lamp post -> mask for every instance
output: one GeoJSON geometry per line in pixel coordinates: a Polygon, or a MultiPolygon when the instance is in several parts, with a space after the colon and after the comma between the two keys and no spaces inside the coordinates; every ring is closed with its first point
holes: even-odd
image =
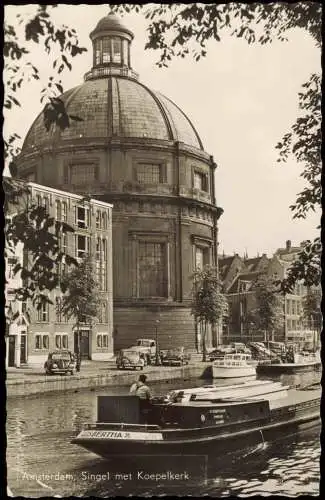
{"type": "Polygon", "coordinates": [[[155,323],[155,331],[156,349],[156,358],[155,362],[156,366],[160,365],[159,349],[158,336],[158,326],[160,322],[158,318],[155,323]]]}

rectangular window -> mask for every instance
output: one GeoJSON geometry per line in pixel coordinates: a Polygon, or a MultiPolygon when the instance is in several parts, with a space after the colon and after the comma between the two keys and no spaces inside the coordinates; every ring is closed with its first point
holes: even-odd
{"type": "Polygon", "coordinates": [[[48,322],[48,321],[49,303],[42,303],[40,307],[41,308],[37,310],[37,316],[38,322],[48,322]]]}
{"type": "Polygon", "coordinates": [[[113,48],[112,62],[120,64],[121,62],[121,39],[117,38],[113,38],[112,41],[112,50],[113,48]]]}
{"type": "Polygon", "coordinates": [[[127,40],[123,40],[123,62],[124,66],[128,66],[128,42],[127,40]]]}
{"type": "Polygon", "coordinates": [[[97,229],[101,229],[101,213],[100,211],[96,211],[96,227],[97,229]]]}
{"type": "Polygon", "coordinates": [[[99,323],[108,323],[108,306],[106,301],[102,301],[101,304],[99,312],[99,323]]]}
{"type": "Polygon", "coordinates": [[[193,187],[196,189],[203,191],[208,192],[208,178],[207,174],[198,171],[194,171],[193,183],[193,187]]]}
{"type": "Polygon", "coordinates": [[[55,217],[57,221],[61,221],[61,204],[60,200],[56,200],[55,205],[55,217]]]}
{"type": "Polygon", "coordinates": [[[67,222],[67,204],[66,202],[62,202],[61,205],[61,221],[63,222],[67,222]]]}
{"type": "Polygon", "coordinates": [[[39,334],[35,335],[35,349],[49,349],[49,336],[46,334],[39,334]]]}
{"type": "Polygon", "coordinates": [[[94,45],[95,47],[95,65],[99,65],[101,61],[100,58],[101,54],[101,50],[100,43],[101,45],[101,40],[96,40],[94,45]]]}
{"type": "Polygon", "coordinates": [[[89,241],[89,237],[87,237],[83,235],[77,235],[76,240],[76,257],[79,258],[83,258],[86,256],[85,255],[89,254],[89,246],[90,248],[89,241]]]}
{"type": "Polygon", "coordinates": [[[102,348],[107,348],[109,344],[108,339],[108,335],[106,334],[98,334],[97,337],[97,347],[102,348]]]}
{"type": "Polygon", "coordinates": [[[139,183],[146,184],[152,184],[156,185],[162,182],[162,165],[158,164],[147,163],[137,164],[136,171],[136,179],[139,183]]]}
{"type": "Polygon", "coordinates": [[[110,38],[106,37],[102,39],[102,62],[104,63],[108,63],[111,61],[110,52],[110,38]]]}
{"type": "Polygon", "coordinates": [[[49,214],[49,200],[47,196],[44,196],[43,199],[43,203],[42,203],[44,208],[45,208],[46,213],[49,214]]]}
{"type": "Polygon", "coordinates": [[[198,270],[200,269],[203,270],[205,266],[209,265],[210,261],[209,257],[210,251],[209,247],[202,247],[195,245],[195,269],[198,270]]]}
{"type": "Polygon", "coordinates": [[[157,243],[146,241],[139,241],[138,254],[138,267],[139,289],[139,297],[167,297],[167,274],[166,243],[157,243]]]}
{"type": "Polygon", "coordinates": [[[76,209],[76,223],[78,227],[79,228],[83,228],[85,229],[89,227],[90,218],[89,215],[89,208],[87,207],[81,207],[77,206],[76,209]]]}
{"type": "Polygon", "coordinates": [[[94,164],[90,164],[86,163],[87,164],[75,164],[70,166],[70,180],[71,184],[78,185],[82,185],[86,186],[93,181],[96,180],[96,167],[94,164]]]}
{"type": "Polygon", "coordinates": [[[55,345],[57,349],[67,349],[68,347],[68,335],[66,334],[59,334],[55,336],[55,345]]]}

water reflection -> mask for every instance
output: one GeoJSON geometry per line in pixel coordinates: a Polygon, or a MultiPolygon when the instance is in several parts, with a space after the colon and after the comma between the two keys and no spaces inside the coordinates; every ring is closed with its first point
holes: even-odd
{"type": "MultiPolygon", "coordinates": [[[[261,445],[245,450],[245,454],[216,457],[205,465],[204,459],[189,459],[181,457],[175,461],[168,460],[168,467],[175,471],[186,468],[191,480],[186,479],[179,484],[160,481],[153,483],[142,479],[134,480],[140,466],[147,471],[160,471],[166,468],[166,461],[149,458],[141,464],[135,456],[121,462],[115,460],[108,462],[103,460],[77,446],[70,443],[71,438],[85,422],[96,419],[96,398],[98,394],[128,393],[128,387],[66,394],[52,395],[7,401],[7,450],[8,482],[14,494],[36,497],[60,495],[65,496],[110,496],[134,494],[145,496],[163,494],[190,495],[205,494],[212,496],[271,494],[294,496],[301,494],[317,495],[319,486],[319,429],[310,430],[299,436],[289,438],[281,443],[261,445]],[[110,480],[96,480],[93,475],[111,473],[110,480]],[[131,481],[111,474],[115,473],[135,474],[131,481]]],[[[163,394],[172,387],[187,387],[206,384],[206,381],[187,380],[170,384],[153,384],[155,395],[163,394]]],[[[290,385],[307,384],[319,380],[319,374],[307,373],[299,376],[282,376],[280,380],[290,385]]]]}

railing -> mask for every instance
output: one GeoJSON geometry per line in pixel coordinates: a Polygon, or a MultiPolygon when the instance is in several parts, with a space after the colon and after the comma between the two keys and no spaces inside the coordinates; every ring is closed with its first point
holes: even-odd
{"type": "Polygon", "coordinates": [[[84,75],[84,79],[85,81],[98,78],[110,76],[122,76],[132,78],[137,80],[139,77],[138,73],[134,72],[132,69],[128,68],[116,67],[118,68],[110,67],[103,67],[99,68],[94,68],[90,71],[88,72],[84,75]]]}

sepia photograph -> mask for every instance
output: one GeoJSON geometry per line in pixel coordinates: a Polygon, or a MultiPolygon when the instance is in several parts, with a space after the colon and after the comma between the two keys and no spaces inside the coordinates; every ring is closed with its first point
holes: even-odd
{"type": "Polygon", "coordinates": [[[153,496],[236,497],[321,495],[321,380],[322,376],[321,197],[321,45],[322,3],[313,1],[236,3],[65,4],[5,4],[4,9],[3,83],[4,87],[3,116],[4,164],[2,176],[4,227],[4,349],[6,380],[6,496],[34,498],[153,496]]]}

